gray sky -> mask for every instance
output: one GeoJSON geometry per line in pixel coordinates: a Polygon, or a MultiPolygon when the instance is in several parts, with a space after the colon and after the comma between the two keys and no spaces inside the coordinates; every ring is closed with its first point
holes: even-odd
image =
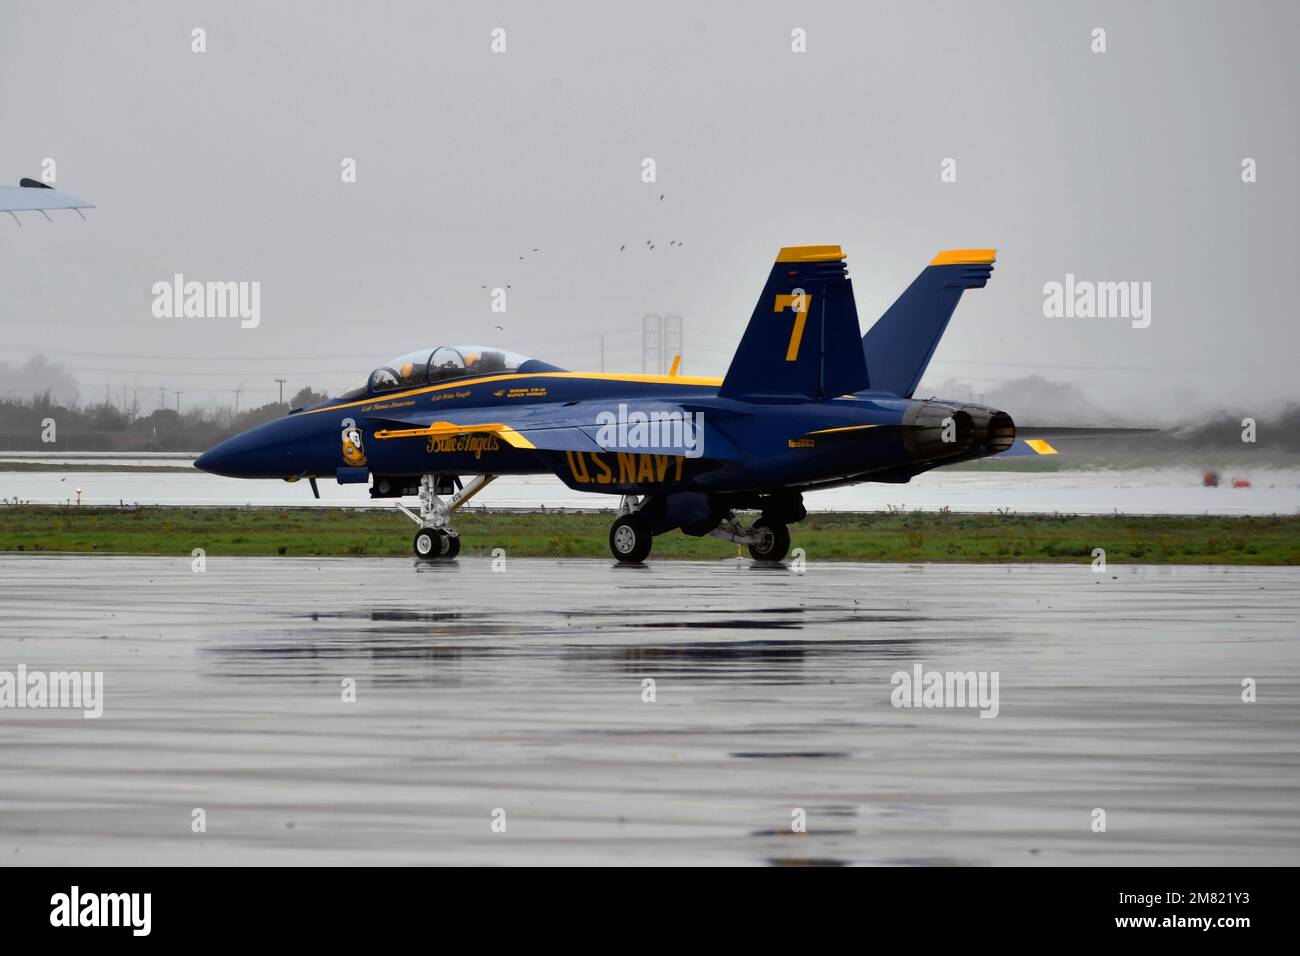
{"type": "Polygon", "coordinates": [[[44,157],[56,159],[59,187],[97,203],[84,223],[72,212],[0,218],[2,363],[43,352],[74,370],[87,397],[136,386],[148,411],[160,385],[186,391],[185,401],[273,400],[278,376],[297,387],[340,388],[392,354],[449,341],[497,343],[574,369],[597,369],[603,330],[610,370],[641,371],[640,318],[647,311],[685,316],[685,373],[721,374],[747,321],[779,246],[839,242],[849,255],[864,331],[939,249],[997,246],[1000,259],[988,288],[966,294],[921,389],[962,381],[981,391],[1030,373],[1082,386],[1098,407],[1149,409],[1152,418],[1221,405],[1252,406],[1300,398],[1293,369],[1300,343],[1295,304],[1300,6],[1294,3],[694,3],[93,3],[9,4],[0,39],[0,182],[39,175],[44,157]],[[1125,320],[1044,318],[1042,285],[1070,272],[1082,279],[1152,283],[1152,325],[1136,330],[1125,320]],[[179,271],[189,279],[261,282],[261,326],[243,330],[236,319],[157,319],[150,287],[179,271]],[[506,314],[491,313],[488,289],[510,283],[506,314]],[[1258,183],[1241,182],[1242,157],[1258,161],[1258,183]],[[207,29],[207,53],[190,52],[192,28],[207,29]],[[1107,53],[1090,51],[1092,28],[1107,29],[1107,53]],[[957,159],[957,183],[939,181],[944,157],[957,159]],[[507,53],[490,52],[492,28],[506,29],[507,53]],[[807,30],[807,53],[790,52],[793,28],[807,30]],[[341,182],[343,158],[357,159],[358,182],[341,182]],[[642,158],[656,159],[658,182],[641,182],[642,158]]]}

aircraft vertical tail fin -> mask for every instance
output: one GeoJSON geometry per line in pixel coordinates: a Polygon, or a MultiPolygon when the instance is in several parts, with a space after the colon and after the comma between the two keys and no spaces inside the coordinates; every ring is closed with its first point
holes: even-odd
{"type": "Polygon", "coordinates": [[[862,349],[872,389],[886,391],[908,399],[912,396],[927,367],[963,292],[967,289],[984,287],[992,272],[996,249],[941,251],[862,338],[862,349]]]}
{"type": "Polygon", "coordinates": [[[719,396],[752,400],[819,400],[865,389],[868,383],[866,364],[858,338],[861,334],[845,257],[839,246],[800,246],[781,249],[719,391],[719,396]]]}

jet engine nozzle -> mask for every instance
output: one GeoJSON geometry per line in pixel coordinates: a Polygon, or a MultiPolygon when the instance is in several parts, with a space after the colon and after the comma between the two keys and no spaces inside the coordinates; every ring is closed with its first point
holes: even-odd
{"type": "Polygon", "coordinates": [[[1015,426],[1011,416],[1000,410],[984,406],[967,404],[960,406],[960,410],[968,414],[974,422],[975,432],[973,445],[982,447],[984,455],[994,455],[1008,450],[1014,444],[1016,433],[1015,426]]]}
{"type": "Polygon", "coordinates": [[[904,445],[912,459],[921,461],[956,457],[964,454],[972,448],[976,439],[976,424],[971,414],[965,410],[931,402],[916,402],[906,413],[903,420],[904,445]]]}

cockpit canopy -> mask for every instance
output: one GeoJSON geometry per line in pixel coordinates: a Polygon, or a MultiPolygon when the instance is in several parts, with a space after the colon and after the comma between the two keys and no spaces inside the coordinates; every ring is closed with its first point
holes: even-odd
{"type": "Polygon", "coordinates": [[[525,371],[549,371],[556,367],[510,351],[491,346],[455,345],[411,352],[375,369],[365,382],[347,390],[339,397],[344,400],[357,400],[373,395],[419,387],[465,377],[525,371]]]}

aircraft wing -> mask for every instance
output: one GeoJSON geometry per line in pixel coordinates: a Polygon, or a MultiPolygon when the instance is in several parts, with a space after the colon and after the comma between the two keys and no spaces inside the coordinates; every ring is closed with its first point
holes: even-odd
{"type": "Polygon", "coordinates": [[[17,187],[0,186],[0,212],[37,211],[44,212],[51,209],[75,209],[94,208],[92,203],[31,179],[23,178],[17,187]]]}
{"type": "MultiPolygon", "coordinates": [[[[374,438],[381,440],[422,437],[445,437],[457,434],[494,433],[513,447],[546,451],[624,452],[678,454],[682,452],[680,441],[636,443],[636,436],[631,429],[620,430],[617,425],[606,427],[598,417],[601,413],[618,412],[607,402],[579,402],[565,405],[544,405],[447,410],[432,409],[397,416],[380,413],[369,419],[378,426],[374,438]]],[[[705,416],[702,439],[704,457],[734,459],[743,457],[734,444],[705,416]]],[[[690,414],[677,403],[643,401],[627,402],[629,412],[675,414],[682,416],[690,414]]],[[[669,438],[680,437],[663,427],[669,438]]]]}

